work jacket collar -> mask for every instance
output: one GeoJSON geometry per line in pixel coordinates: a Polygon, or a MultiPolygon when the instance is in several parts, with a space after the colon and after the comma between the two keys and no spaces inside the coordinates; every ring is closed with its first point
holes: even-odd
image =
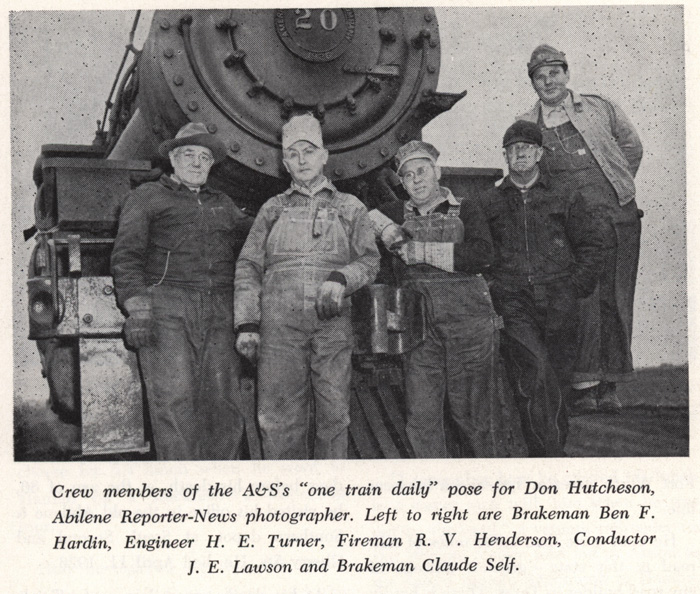
{"type": "MultiPolygon", "coordinates": [[[[449,188],[440,186],[439,188],[440,198],[430,210],[426,214],[436,212],[441,205],[447,203],[448,206],[460,206],[460,201],[456,198],[454,196],[449,188]]],[[[416,215],[421,215],[418,207],[413,204],[410,199],[405,205],[416,215]]]]}
{"type": "Polygon", "coordinates": [[[541,113],[544,120],[552,113],[561,109],[565,111],[574,107],[573,96],[573,92],[569,90],[565,98],[556,105],[552,106],[546,105],[540,100],[540,105],[541,113]]]}
{"type": "MultiPolygon", "coordinates": [[[[175,191],[185,191],[193,194],[197,193],[189,189],[186,185],[179,182],[172,178],[171,176],[165,174],[160,177],[160,183],[169,189],[175,191]]],[[[199,193],[212,193],[211,189],[205,184],[199,187],[199,193]]]]}
{"type": "Polygon", "coordinates": [[[560,106],[563,106],[566,111],[572,108],[578,113],[583,111],[582,99],[580,95],[577,91],[568,88],[568,94],[563,101],[556,106],[552,107],[547,106],[540,100],[536,103],[533,111],[528,113],[533,113],[536,118],[537,114],[538,107],[540,115],[544,118],[546,113],[548,114],[555,110],[560,106]]]}
{"type": "MultiPolygon", "coordinates": [[[[509,174],[504,180],[499,187],[499,191],[507,198],[511,207],[517,206],[522,203],[522,194],[520,188],[514,184],[509,174]]],[[[551,182],[548,176],[540,170],[539,177],[529,189],[529,191],[539,186],[545,189],[549,189],[551,182]]]]}
{"type": "Polygon", "coordinates": [[[324,176],[320,176],[311,186],[309,189],[293,181],[288,189],[284,193],[288,196],[295,192],[314,198],[320,191],[327,190],[333,194],[337,191],[334,185],[324,176]]]}

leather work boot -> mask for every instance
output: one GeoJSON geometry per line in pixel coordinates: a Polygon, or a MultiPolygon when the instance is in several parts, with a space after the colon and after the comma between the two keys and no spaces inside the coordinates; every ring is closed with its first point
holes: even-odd
{"type": "Polygon", "coordinates": [[[616,384],[613,382],[602,382],[599,387],[598,402],[598,408],[600,412],[608,414],[620,414],[622,407],[622,405],[617,396],[616,391],[616,384]]]}
{"type": "Polygon", "coordinates": [[[573,398],[572,404],[570,407],[570,416],[577,416],[598,413],[598,394],[599,386],[596,385],[591,387],[580,390],[572,390],[573,398]]]}

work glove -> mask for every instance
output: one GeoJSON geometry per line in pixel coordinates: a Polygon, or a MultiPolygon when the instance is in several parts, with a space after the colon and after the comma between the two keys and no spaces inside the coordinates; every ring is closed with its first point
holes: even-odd
{"type": "Polygon", "coordinates": [[[410,241],[400,247],[397,253],[406,264],[411,265],[424,263],[449,272],[454,272],[454,244],[447,242],[424,242],[410,241]]]}
{"type": "Polygon", "coordinates": [[[124,333],[127,344],[137,350],[143,347],[154,344],[156,340],[155,327],[150,299],[147,297],[135,296],[125,301],[124,306],[127,311],[128,315],[124,325],[124,333]]]}
{"type": "Polygon", "coordinates": [[[413,265],[425,262],[425,248],[426,242],[410,241],[399,247],[397,253],[402,260],[408,265],[413,265]]]}
{"type": "Polygon", "coordinates": [[[380,238],[386,247],[391,251],[396,252],[403,245],[407,243],[410,239],[410,234],[400,226],[394,223],[392,223],[384,228],[381,233],[380,238]]]}
{"type": "Polygon", "coordinates": [[[340,315],[342,307],[344,294],[345,290],[345,286],[341,283],[333,281],[325,281],[318,289],[315,307],[319,319],[323,320],[327,320],[340,315]]]}
{"type": "Polygon", "coordinates": [[[257,359],[260,342],[260,334],[257,332],[240,332],[236,341],[236,350],[252,363],[256,363],[257,359]]]}
{"type": "Polygon", "coordinates": [[[400,226],[395,223],[388,217],[376,209],[369,212],[369,217],[372,223],[376,236],[380,238],[386,247],[390,250],[395,251],[410,239],[410,234],[400,226]]]}
{"type": "Polygon", "coordinates": [[[425,242],[425,263],[448,272],[454,272],[454,244],[447,242],[425,242]]]}

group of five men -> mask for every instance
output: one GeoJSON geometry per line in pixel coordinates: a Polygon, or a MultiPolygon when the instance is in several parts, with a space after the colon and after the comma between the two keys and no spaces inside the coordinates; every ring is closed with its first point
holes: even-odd
{"type": "Polygon", "coordinates": [[[639,249],[640,214],[634,201],[634,177],[643,153],[639,138],[619,106],[604,98],[570,92],[567,57],[550,46],[539,46],[533,53],[527,69],[540,101],[507,130],[502,142],[509,175],[475,201],[456,198],[440,182],[437,148],[422,141],[410,141],[396,153],[397,172],[410,199],[389,201],[370,213],[356,197],[339,191],[322,173],[328,158],[318,121],[309,114],[292,117],[282,130],[283,164],[292,180],[288,190],[266,201],[253,222],[224,195],[205,185],[211,167],[226,157],[225,145],[201,124],[188,124],[159,148],[175,171],[132,191],[123,205],[112,261],[119,303],[127,313],[125,339],[138,350],[158,459],[234,459],[240,456],[245,430],[239,386],[240,361],[235,351],[258,364],[258,420],[266,459],[347,458],[353,339],[349,296],[375,279],[380,263],[379,241],[389,250],[398,284],[424,295],[428,332],[424,342],[404,356],[407,438],[416,457],[446,457],[445,410],[453,422],[465,450],[478,458],[518,455],[508,397],[499,374],[499,340],[530,456],[564,456],[568,412],[619,411],[614,384],[630,378],[632,309],[639,249]]]}

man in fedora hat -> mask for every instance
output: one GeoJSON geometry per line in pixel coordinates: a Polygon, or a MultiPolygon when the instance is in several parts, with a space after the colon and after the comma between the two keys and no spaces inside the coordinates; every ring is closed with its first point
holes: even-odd
{"type": "Polygon", "coordinates": [[[636,207],[634,179],[641,162],[643,150],[641,141],[629,119],[618,105],[609,99],[593,94],[580,94],[568,88],[570,72],[566,54],[548,45],[539,45],[533,52],[527,66],[532,85],[539,99],[532,109],[517,118],[536,123],[542,131],[545,150],[542,160],[543,171],[550,175],[551,182],[566,192],[575,191],[583,194],[598,207],[602,215],[601,224],[608,238],[598,284],[590,296],[579,301],[580,323],[578,331],[578,354],[573,377],[573,386],[579,396],[574,404],[573,413],[605,412],[618,413],[622,407],[616,395],[616,382],[632,380],[633,368],[631,348],[634,296],[639,257],[642,211],[636,207]]]}
{"type": "Polygon", "coordinates": [[[146,392],[158,459],[234,459],[238,458],[244,431],[244,422],[237,403],[240,394],[238,382],[240,362],[234,348],[233,317],[233,287],[235,260],[252,222],[226,195],[207,186],[206,182],[212,166],[226,157],[226,146],[200,123],[189,123],[182,127],[174,139],[164,141],[159,148],[160,154],[170,159],[173,173],[138,187],[127,196],[120,214],[119,227],[112,255],[112,265],[118,301],[128,315],[124,330],[127,343],[137,350],[146,392]]]}
{"type": "Polygon", "coordinates": [[[258,414],[264,456],[269,459],[347,458],[352,348],[353,340],[349,295],[373,281],[379,268],[379,254],[367,209],[355,196],[341,192],[322,174],[329,152],[324,148],[320,123],[310,114],[292,117],[282,128],[283,164],[293,180],[288,190],[269,199],[260,210],[240,255],[236,268],[235,317],[238,351],[251,359],[258,358],[258,414]],[[313,454],[307,446],[309,434],[315,435],[313,454]],[[313,405],[315,412],[315,431],[309,425],[313,405]]]}

